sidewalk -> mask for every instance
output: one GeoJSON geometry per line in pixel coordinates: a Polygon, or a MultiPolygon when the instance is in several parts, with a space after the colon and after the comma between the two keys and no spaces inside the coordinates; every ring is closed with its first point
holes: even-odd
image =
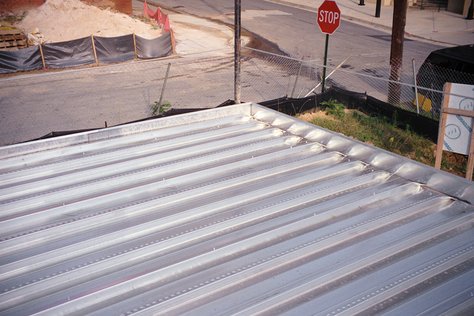
{"type": "MultiPolygon", "coordinates": [[[[405,30],[407,36],[431,41],[441,45],[450,46],[474,44],[474,20],[467,20],[461,15],[443,10],[439,11],[433,8],[422,10],[418,7],[409,7],[407,13],[407,18],[405,30]]],[[[359,6],[359,0],[336,0],[341,12],[343,19],[381,29],[390,33],[392,24],[393,6],[382,6],[381,11],[380,18],[375,18],[375,3],[369,3],[365,0],[365,6],[359,6]]],[[[299,7],[315,12],[324,0],[269,0],[276,3],[285,4],[299,7]]]]}

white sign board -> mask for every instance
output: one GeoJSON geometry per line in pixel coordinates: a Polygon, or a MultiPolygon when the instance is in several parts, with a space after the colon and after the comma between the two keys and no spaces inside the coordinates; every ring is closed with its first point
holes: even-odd
{"type": "MultiPolygon", "coordinates": [[[[446,123],[443,150],[467,155],[469,154],[470,142],[472,130],[472,122],[473,118],[469,117],[451,114],[448,114],[446,123]]],[[[474,85],[458,84],[452,82],[449,98],[448,108],[461,110],[474,111],[474,85]]]]}

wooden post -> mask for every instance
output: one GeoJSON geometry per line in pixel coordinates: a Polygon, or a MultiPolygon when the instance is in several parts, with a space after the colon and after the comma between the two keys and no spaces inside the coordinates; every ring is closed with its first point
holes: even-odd
{"type": "Polygon", "coordinates": [[[136,37],[135,33],[133,33],[133,37],[134,51],[134,59],[137,60],[138,58],[137,48],[136,41],[136,37]]]}
{"type": "Polygon", "coordinates": [[[442,157],[444,141],[445,130],[447,118],[448,113],[444,110],[448,108],[449,100],[449,93],[451,89],[451,83],[446,83],[443,90],[443,96],[444,94],[443,102],[441,108],[441,115],[440,119],[437,144],[435,158],[435,168],[440,169],[442,157]]]}
{"type": "Polygon", "coordinates": [[[173,29],[170,29],[171,44],[172,48],[172,54],[175,55],[176,53],[176,42],[174,33],[173,29]]]}
{"type": "Polygon", "coordinates": [[[474,118],[472,121],[471,128],[472,131],[471,132],[470,143],[468,161],[466,171],[466,179],[471,180],[472,180],[473,173],[474,169],[474,130],[472,130],[474,128],[474,118]]]}
{"type": "Polygon", "coordinates": [[[43,69],[46,69],[46,66],[45,59],[42,47],[42,45],[40,42],[39,47],[40,53],[42,61],[43,67],[43,69]]]}
{"type": "Polygon", "coordinates": [[[99,65],[99,63],[96,50],[94,38],[94,35],[91,35],[92,42],[92,46],[95,60],[96,65],[99,65]]]}

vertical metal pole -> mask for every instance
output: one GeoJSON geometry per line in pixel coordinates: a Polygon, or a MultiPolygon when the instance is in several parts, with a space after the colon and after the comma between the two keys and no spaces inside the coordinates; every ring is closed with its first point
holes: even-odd
{"type": "Polygon", "coordinates": [[[413,73],[414,82],[415,96],[417,110],[417,114],[421,113],[420,112],[419,108],[418,91],[417,86],[416,69],[415,60],[414,58],[412,59],[413,73]]]}
{"type": "Polygon", "coordinates": [[[234,26],[235,30],[234,43],[234,100],[236,104],[241,103],[241,75],[240,77],[241,69],[241,62],[240,58],[241,44],[241,0],[235,0],[234,8],[235,10],[235,19],[234,26]]]}
{"type": "Polygon", "coordinates": [[[435,168],[440,169],[441,167],[442,158],[444,143],[445,132],[447,119],[448,114],[444,111],[449,105],[449,101],[451,90],[451,83],[448,82],[444,84],[443,91],[443,101],[441,105],[440,114],[439,126],[438,133],[438,137],[435,156],[435,168]]]}
{"type": "Polygon", "coordinates": [[[167,67],[166,73],[165,75],[164,82],[163,84],[161,93],[158,105],[161,106],[162,104],[163,97],[167,82],[169,74],[171,63],[169,63],[167,67]]]}
{"type": "Polygon", "coordinates": [[[364,0],[360,0],[358,5],[361,6],[365,6],[365,1],[364,0]]]}
{"type": "Polygon", "coordinates": [[[376,0],[376,6],[375,13],[375,17],[379,18],[381,13],[381,4],[382,0],[376,0]]]}
{"type": "Polygon", "coordinates": [[[322,87],[322,93],[326,92],[325,91],[325,84],[326,76],[327,64],[328,46],[329,38],[329,34],[326,34],[325,43],[324,63],[323,70],[322,87]]]}

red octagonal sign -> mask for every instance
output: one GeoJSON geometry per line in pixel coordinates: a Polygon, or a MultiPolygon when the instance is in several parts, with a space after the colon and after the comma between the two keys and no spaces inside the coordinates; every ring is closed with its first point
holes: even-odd
{"type": "Polygon", "coordinates": [[[335,1],[329,0],[325,0],[318,9],[317,18],[317,22],[322,32],[326,34],[331,34],[339,27],[341,14],[339,9],[335,1]]]}

